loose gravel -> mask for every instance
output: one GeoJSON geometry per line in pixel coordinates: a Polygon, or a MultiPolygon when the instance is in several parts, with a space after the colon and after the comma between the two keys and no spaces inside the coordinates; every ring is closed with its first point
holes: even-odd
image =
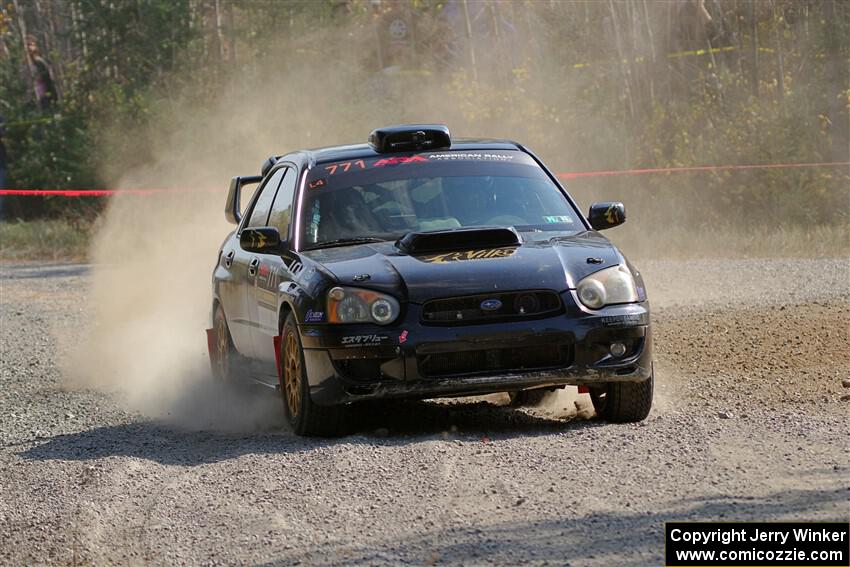
{"type": "Polygon", "coordinates": [[[850,269],[846,260],[764,260],[643,262],[654,311],[658,387],[652,415],[640,424],[608,425],[594,419],[586,395],[558,392],[537,409],[513,410],[500,397],[392,404],[364,409],[358,433],[336,440],[297,439],[283,427],[274,395],[256,390],[188,392],[197,405],[214,396],[232,396],[249,415],[234,432],[187,424],[176,416],[151,418],[128,409],[118,395],[68,388],[60,370],[63,354],[54,336],[85,329],[90,323],[83,306],[91,281],[87,265],[0,266],[0,564],[49,564],[512,565],[640,566],[663,563],[663,522],[674,520],[849,520],[850,516],[850,401],[841,381],[850,378],[850,269]]]}

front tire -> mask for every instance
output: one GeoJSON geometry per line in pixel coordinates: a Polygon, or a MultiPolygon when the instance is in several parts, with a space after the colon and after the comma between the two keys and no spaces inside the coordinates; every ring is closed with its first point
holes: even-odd
{"type": "Polygon", "coordinates": [[[648,416],[652,404],[654,384],[654,370],[647,379],[641,382],[606,383],[602,388],[590,388],[590,395],[595,411],[600,418],[606,421],[616,423],[625,423],[642,421],[648,416]]]}
{"type": "Polygon", "coordinates": [[[313,403],[310,395],[303,350],[295,319],[292,313],[289,313],[282,329],[280,346],[281,374],[281,391],[285,415],[295,433],[304,436],[337,436],[343,434],[346,414],[346,406],[321,406],[313,403]]]}

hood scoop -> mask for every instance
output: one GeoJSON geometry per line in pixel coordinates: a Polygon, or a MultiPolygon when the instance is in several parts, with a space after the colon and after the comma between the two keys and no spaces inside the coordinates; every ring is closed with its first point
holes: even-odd
{"type": "Polygon", "coordinates": [[[402,251],[410,255],[415,255],[463,250],[469,250],[515,246],[520,245],[521,241],[518,233],[513,228],[497,227],[472,227],[424,232],[411,232],[406,234],[396,242],[396,246],[402,251]]]}

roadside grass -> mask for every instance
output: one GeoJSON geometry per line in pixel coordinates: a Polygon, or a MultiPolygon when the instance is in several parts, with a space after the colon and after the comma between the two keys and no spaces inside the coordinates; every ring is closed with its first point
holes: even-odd
{"type": "MultiPolygon", "coordinates": [[[[634,222],[604,233],[630,257],[636,259],[733,258],[750,257],[798,257],[802,258],[843,257],[850,259],[850,226],[812,226],[778,225],[770,227],[745,227],[725,226],[697,229],[681,226],[642,226],[634,222]]],[[[0,222],[0,261],[86,261],[90,243],[99,223],[86,220],[53,219],[43,220],[0,222]]]]}
{"type": "Polygon", "coordinates": [[[32,220],[28,221],[16,220],[0,222],[0,261],[85,261],[91,239],[95,231],[96,222],[85,220],[51,219],[49,220],[32,220]]]}

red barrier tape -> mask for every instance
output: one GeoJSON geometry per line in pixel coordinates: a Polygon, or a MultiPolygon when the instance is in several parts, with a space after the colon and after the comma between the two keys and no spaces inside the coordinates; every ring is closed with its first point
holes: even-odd
{"type": "Polygon", "coordinates": [[[663,168],[637,169],[561,173],[557,174],[560,179],[573,179],[577,178],[634,175],[665,173],[673,173],[715,171],[749,170],[756,169],[810,168],[821,167],[833,167],[850,166],[850,161],[844,162],[799,163],[789,164],[760,164],[750,165],[698,166],[663,168]]]}
{"type": "Polygon", "coordinates": [[[145,189],[91,190],[83,189],[63,190],[23,189],[0,189],[0,195],[31,196],[54,196],[77,197],[104,197],[117,194],[128,195],[147,195],[161,193],[211,192],[218,192],[217,190],[207,189],[195,189],[175,188],[173,189],[145,189]]]}
{"type": "MultiPolygon", "coordinates": [[[[637,169],[557,173],[558,178],[565,180],[581,178],[636,175],[716,171],[738,171],[743,170],[766,169],[813,168],[824,167],[850,167],[850,161],[846,162],[825,162],[781,164],[725,165],[713,165],[661,168],[637,169]]],[[[71,190],[13,189],[0,189],[0,195],[19,196],[53,196],[76,197],[103,197],[117,194],[130,195],[147,195],[161,193],[207,192],[219,192],[213,189],[188,189],[184,188],[166,189],[151,189],[88,190],[83,189],[71,190]]]]}

